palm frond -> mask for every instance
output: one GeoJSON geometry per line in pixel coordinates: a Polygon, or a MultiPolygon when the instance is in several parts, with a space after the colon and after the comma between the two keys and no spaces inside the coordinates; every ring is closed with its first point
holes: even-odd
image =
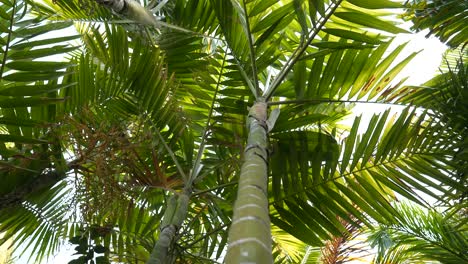
{"type": "Polygon", "coordinates": [[[345,48],[363,48],[371,46],[365,43],[379,42],[378,38],[373,40],[368,40],[377,35],[371,33],[369,38],[364,37],[356,40],[356,32],[365,34],[368,29],[380,31],[384,34],[404,32],[404,30],[396,26],[391,22],[385,20],[386,12],[377,8],[395,8],[399,5],[388,1],[381,2],[382,6],[370,6],[366,5],[365,1],[353,1],[353,4],[342,1],[325,1],[322,4],[315,1],[300,5],[296,5],[294,10],[298,17],[297,19],[302,27],[294,27],[289,29],[290,33],[296,32],[296,36],[288,35],[289,41],[288,46],[290,52],[282,52],[288,57],[284,57],[285,65],[279,65],[280,71],[265,93],[267,98],[273,95],[277,89],[293,68],[303,57],[313,54],[322,54],[325,52],[315,49],[308,48],[312,45],[320,47],[328,46],[340,49],[345,48]],[[329,36],[323,32],[327,29],[332,29],[333,34],[337,35],[344,40],[340,43],[333,35],[331,43],[329,36]],[[304,23],[304,16],[308,14],[307,10],[311,12],[309,18],[311,22],[304,23]],[[369,7],[378,9],[368,10],[369,7]]]}
{"type": "MultiPolygon", "coordinates": [[[[276,95],[284,97],[290,100],[297,100],[297,103],[307,104],[314,103],[329,103],[328,100],[351,101],[382,101],[390,96],[389,92],[396,90],[400,84],[394,85],[394,78],[417,53],[411,54],[393,67],[391,65],[404,48],[405,43],[390,51],[388,50],[390,41],[375,48],[362,46],[348,47],[346,45],[333,51],[328,43],[316,42],[323,45],[324,49],[319,47],[317,51],[305,56],[296,64],[295,69],[289,78],[278,88],[276,95]]],[[[346,39],[340,39],[341,43],[346,44],[346,39]]]]}
{"type": "Polygon", "coordinates": [[[316,247],[312,247],[299,240],[293,236],[275,226],[272,226],[273,246],[273,254],[276,263],[287,263],[316,264],[320,263],[319,261],[321,253],[320,248],[316,247]]]}
{"type": "MultiPolygon", "coordinates": [[[[1,244],[10,239],[14,248],[21,246],[31,250],[30,260],[36,263],[41,260],[46,259],[59,250],[59,247],[64,243],[63,238],[74,233],[72,229],[69,230],[66,224],[70,216],[70,209],[65,201],[72,199],[66,186],[65,181],[61,181],[52,188],[48,187],[44,192],[44,187],[33,192],[29,192],[26,198],[27,200],[22,202],[20,206],[11,207],[2,210],[0,217],[1,225],[0,230],[4,235],[0,242],[1,244]]],[[[23,200],[23,197],[18,198],[23,200]]]]}
{"type": "Polygon", "coordinates": [[[45,33],[70,27],[71,23],[50,21],[46,17],[35,15],[25,16],[35,8],[29,1],[3,1],[0,5],[2,12],[2,18],[0,24],[0,85],[0,128],[2,132],[0,138],[0,154],[2,161],[2,167],[0,176],[4,184],[1,189],[2,194],[18,195],[18,201],[24,201],[20,191],[15,193],[11,190],[28,188],[29,184],[40,177],[46,169],[50,168],[52,160],[60,164],[63,160],[58,142],[53,142],[56,136],[50,130],[57,115],[57,107],[54,105],[63,102],[65,98],[59,97],[57,91],[73,84],[65,84],[60,80],[69,73],[68,69],[74,64],[67,61],[54,61],[50,56],[63,56],[78,48],[68,43],[79,36],[68,36],[56,38],[44,38],[45,33]],[[19,177],[10,177],[15,174],[19,177]]]}
{"type": "Polygon", "coordinates": [[[438,142],[444,141],[440,132],[444,128],[435,121],[426,121],[424,115],[418,117],[407,109],[397,118],[389,118],[389,111],[380,116],[375,116],[371,119],[366,132],[358,137],[359,116],[355,121],[350,133],[340,150],[335,140],[330,135],[322,135],[322,141],[317,137],[305,137],[293,144],[294,138],[280,142],[285,146],[275,149],[272,158],[273,181],[272,185],[274,210],[271,216],[272,222],[310,245],[320,246],[323,240],[331,239],[331,236],[339,236],[344,229],[341,219],[352,225],[364,225],[371,226],[372,221],[385,222],[392,222],[401,217],[391,205],[396,193],[416,202],[424,203],[417,190],[433,197],[443,204],[445,199],[449,200],[457,198],[464,188],[454,173],[455,168],[450,158],[454,151],[448,146],[438,142]]]}
{"type": "Polygon", "coordinates": [[[61,0],[55,1],[50,0],[46,0],[41,4],[37,4],[39,7],[41,12],[49,15],[53,15],[54,18],[58,20],[88,21],[93,22],[102,22],[106,20],[110,20],[114,18],[110,10],[100,5],[94,0],[77,0],[65,1],[61,0]]]}
{"type": "Polygon", "coordinates": [[[403,216],[398,223],[383,225],[377,230],[371,234],[370,239],[372,245],[379,248],[377,256],[375,258],[375,263],[403,263],[409,261],[416,263],[424,263],[424,261],[438,261],[442,263],[458,263],[467,261],[466,250],[468,243],[466,231],[466,221],[462,220],[464,216],[458,213],[453,214],[449,214],[435,210],[426,210],[413,204],[402,203],[395,206],[401,216],[403,216]]]}
{"type": "Polygon", "coordinates": [[[429,1],[413,0],[406,3],[407,10],[403,17],[407,20],[411,20],[413,24],[412,28],[418,31],[426,29],[429,29],[427,36],[435,35],[443,42],[453,48],[455,48],[461,45],[464,47],[467,43],[468,30],[467,26],[468,18],[467,14],[468,6],[466,2],[453,0],[443,1],[429,1]]]}
{"type": "Polygon", "coordinates": [[[64,84],[61,79],[70,73],[68,69],[74,64],[65,60],[59,62],[49,56],[64,56],[78,47],[68,43],[79,36],[69,36],[54,38],[44,38],[48,32],[68,28],[72,23],[52,21],[43,16],[31,14],[35,7],[28,1],[1,1],[0,6],[2,18],[0,22],[0,82],[0,127],[1,133],[0,152],[1,162],[0,177],[2,184],[0,190],[2,231],[5,235],[3,242],[14,237],[14,247],[18,247],[21,243],[27,241],[27,246],[31,249],[35,256],[34,261],[44,259],[58,248],[63,230],[61,225],[68,213],[68,209],[63,206],[61,199],[67,197],[64,191],[66,187],[62,180],[65,176],[65,163],[58,135],[54,130],[54,123],[59,115],[56,104],[63,102],[65,98],[59,97],[58,90],[74,85],[73,83],[64,84]],[[43,243],[39,248],[36,243],[43,243]],[[28,241],[32,236],[36,239],[28,241]]]}
{"type": "MultiPolygon", "coordinates": [[[[282,110],[274,127],[267,126],[272,145],[270,165],[272,182],[268,186],[275,244],[273,250],[276,261],[283,263],[313,263],[321,259],[343,261],[350,252],[361,252],[347,243],[364,226],[373,227],[376,222],[394,225],[405,223],[407,216],[393,205],[402,196],[422,205],[421,193],[430,195],[446,206],[463,205],[464,182],[457,159],[465,154],[455,135],[443,130],[449,122],[430,111],[422,112],[409,107],[394,117],[388,112],[372,117],[369,124],[361,124],[361,117],[356,117],[350,132],[335,123],[348,115],[355,101],[413,103],[402,99],[406,89],[393,80],[415,53],[395,63],[405,44],[388,51],[392,35],[405,31],[398,26],[390,9],[402,9],[402,4],[385,0],[311,1],[232,1],[184,0],[156,2],[140,1],[138,7],[151,17],[151,27],[139,25],[138,18],[124,15],[106,0],[108,9],[90,0],[48,2],[35,7],[39,15],[55,21],[46,25],[29,26],[36,21],[19,21],[19,45],[6,45],[9,57],[2,66],[2,82],[12,86],[0,86],[1,132],[2,177],[9,178],[7,188],[17,187],[15,194],[0,188],[15,205],[4,209],[12,212],[5,220],[7,234],[19,233],[22,240],[32,238],[31,245],[40,258],[53,251],[62,239],[70,239],[81,256],[103,250],[106,259],[122,262],[145,261],[169,220],[174,219],[171,204],[182,189],[186,198],[182,216],[178,218],[167,254],[173,262],[217,263],[225,252],[236,186],[248,133],[245,127],[250,107],[256,98],[282,110]],[[36,58],[74,49],[66,43],[75,37],[35,40],[33,35],[70,25],[70,20],[75,22],[82,37],[83,48],[73,52],[71,63],[41,62],[36,58]],[[46,196],[51,184],[63,178],[67,170],[77,173],[66,178],[72,198],[51,206],[37,201],[40,197],[54,201],[60,192],[46,196]],[[50,171],[59,175],[34,197],[24,180],[50,171]],[[76,204],[68,220],[56,210],[76,204]],[[57,225],[46,225],[42,218],[53,219],[57,225]],[[73,161],[64,163],[63,152],[67,152],[73,161]],[[53,128],[52,121],[61,124],[61,128],[53,128]],[[24,213],[32,208],[40,213],[24,213]],[[15,225],[20,216],[26,220],[15,225]],[[55,47],[32,48],[51,44],[55,47]],[[53,104],[67,97],[63,104],[53,104]]],[[[428,103],[428,93],[412,98],[423,101],[418,106],[428,103]]],[[[457,92],[466,79],[459,72],[457,92]]],[[[1,46],[10,32],[7,26],[0,40],[1,46]]],[[[1,20],[0,31],[10,22],[1,20]]],[[[461,115],[454,110],[452,117],[461,115]]]]}

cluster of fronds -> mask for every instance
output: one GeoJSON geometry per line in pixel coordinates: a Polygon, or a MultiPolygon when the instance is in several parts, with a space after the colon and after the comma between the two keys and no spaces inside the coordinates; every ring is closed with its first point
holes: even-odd
{"type": "Polygon", "coordinates": [[[96,114],[89,109],[84,109],[80,114],[73,117],[68,117],[63,120],[64,126],[62,130],[67,132],[62,140],[68,141],[68,146],[76,156],[69,165],[75,169],[77,181],[77,191],[81,193],[80,197],[87,197],[83,205],[84,212],[91,214],[99,212],[112,213],[112,204],[122,200],[127,200],[131,197],[138,195],[138,188],[146,187],[168,189],[176,188],[181,182],[176,175],[167,176],[166,171],[167,165],[158,152],[158,147],[153,140],[153,135],[146,130],[142,129],[143,123],[137,121],[133,123],[121,123],[117,120],[96,114]],[[151,156],[151,160],[146,159],[147,154],[151,156]]]}

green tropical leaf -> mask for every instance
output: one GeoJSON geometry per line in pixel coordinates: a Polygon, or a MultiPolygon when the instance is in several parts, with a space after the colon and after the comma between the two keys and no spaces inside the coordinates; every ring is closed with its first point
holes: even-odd
{"type": "Polygon", "coordinates": [[[363,13],[354,11],[356,12],[338,12],[334,13],[335,16],[341,19],[367,27],[389,32],[394,33],[408,33],[407,31],[396,26],[389,22],[384,21],[377,19],[373,16],[363,13]]]}
{"type": "Polygon", "coordinates": [[[48,104],[52,103],[56,103],[63,102],[65,98],[58,98],[36,97],[31,97],[29,98],[5,99],[0,99],[0,107],[3,108],[10,108],[28,106],[36,106],[48,104]]]}
{"type": "Polygon", "coordinates": [[[400,8],[403,6],[399,3],[386,0],[378,0],[374,1],[370,0],[348,0],[348,2],[352,3],[352,4],[363,8],[372,9],[394,8],[400,8]]]}
{"type": "MultiPolygon", "coordinates": [[[[0,0],[0,134],[3,140],[0,144],[0,230],[16,249],[28,248],[37,262],[55,253],[62,241],[73,240],[81,254],[75,261],[91,260],[99,251],[107,255],[96,258],[96,262],[137,262],[159,259],[163,262],[206,263],[238,261],[262,263],[267,259],[276,263],[347,262],[349,256],[368,251],[353,244],[365,229],[376,225],[409,226],[411,217],[395,205],[403,197],[428,207],[427,195],[456,215],[463,207],[462,198],[465,191],[466,151],[463,97],[466,71],[461,70],[441,76],[429,83],[423,92],[402,85],[395,77],[417,53],[396,60],[405,48],[404,44],[390,49],[394,33],[407,32],[399,27],[396,15],[402,4],[385,0],[319,1],[223,1],[201,0],[153,1],[121,1],[123,9],[111,1],[65,0],[33,2],[0,0]],[[427,108],[421,112],[409,107],[396,113],[386,111],[369,119],[357,116],[350,128],[339,122],[352,113],[353,104],[382,102],[427,108]],[[73,24],[79,35],[50,37],[49,32],[73,24]],[[260,226],[240,237],[241,231],[253,229],[247,223],[260,226]],[[70,42],[79,37],[80,49],[70,42]],[[136,10],[144,11],[142,17],[134,16],[136,10]],[[61,56],[58,60],[46,58],[50,55],[61,56]],[[260,261],[248,256],[265,256],[260,261]],[[449,77],[455,81],[437,83],[449,77]]],[[[434,249],[434,259],[442,262],[447,255],[440,248],[414,243],[423,255],[434,249]]],[[[463,19],[449,22],[439,17],[451,31],[464,32],[463,19]]],[[[465,35],[452,33],[442,36],[458,43],[465,35]]],[[[409,258],[416,251],[403,251],[401,247],[392,251],[409,258]]],[[[462,246],[465,242],[457,230],[451,239],[462,246]]],[[[411,245],[415,238],[403,235],[398,238],[411,245]]],[[[446,217],[464,229],[465,222],[446,217]]]]}
{"type": "Polygon", "coordinates": [[[419,31],[425,29],[430,29],[428,36],[433,35],[437,36],[441,41],[454,48],[461,46],[465,47],[467,43],[466,39],[468,35],[467,25],[468,17],[466,14],[467,6],[465,2],[453,0],[445,1],[439,1],[429,2],[416,0],[418,1],[410,1],[406,4],[407,10],[403,17],[407,20],[411,20],[413,24],[412,29],[419,31]]]}
{"type": "Polygon", "coordinates": [[[43,140],[39,140],[37,139],[19,136],[11,135],[0,134],[0,142],[13,142],[17,143],[36,144],[47,143],[47,141],[43,140]]]}

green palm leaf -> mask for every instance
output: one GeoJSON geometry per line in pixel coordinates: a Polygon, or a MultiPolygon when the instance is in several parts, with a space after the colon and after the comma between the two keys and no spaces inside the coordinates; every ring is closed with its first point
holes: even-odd
{"type": "MultiPolygon", "coordinates": [[[[23,171],[17,179],[10,179],[5,186],[11,190],[26,183],[28,177],[36,178],[50,165],[52,149],[59,150],[58,142],[52,144],[51,133],[47,133],[47,128],[54,120],[57,113],[54,104],[63,102],[65,98],[58,97],[56,91],[66,86],[61,83],[60,79],[69,73],[66,69],[73,65],[69,62],[56,62],[46,57],[52,55],[63,55],[77,48],[67,42],[78,37],[72,36],[44,40],[44,35],[49,32],[69,27],[72,23],[52,21],[37,15],[24,16],[35,8],[29,1],[3,1],[0,5],[2,19],[0,23],[0,36],[2,40],[0,44],[0,114],[3,121],[0,127],[3,139],[0,145],[0,155],[3,160],[4,166],[1,177],[6,179],[17,170],[23,171]],[[16,144],[7,144],[3,142],[13,142],[16,144]],[[29,170],[29,175],[24,173],[29,170]],[[37,124],[31,127],[33,123],[37,124]],[[42,145],[29,146],[38,144],[42,145]]],[[[61,153],[55,152],[56,158],[61,160],[61,153]]],[[[20,201],[25,194],[20,194],[20,201]]]]}
{"type": "Polygon", "coordinates": [[[388,120],[388,111],[381,116],[375,116],[370,121],[367,131],[359,137],[356,133],[360,124],[358,117],[349,136],[344,142],[344,146],[339,155],[337,142],[329,135],[321,135],[325,139],[330,136],[329,141],[305,137],[294,144],[294,139],[285,140],[283,147],[277,148],[272,156],[272,168],[274,204],[279,215],[273,214],[272,221],[281,227],[286,228],[285,218],[291,227],[286,229],[300,239],[299,230],[309,229],[321,237],[308,236],[308,244],[316,245],[325,239],[330,239],[332,235],[339,235],[345,226],[333,216],[338,216],[349,223],[370,225],[373,219],[379,222],[394,221],[400,217],[390,204],[394,199],[394,192],[406,197],[416,202],[423,203],[418,193],[414,192],[415,188],[443,202],[447,198],[442,198],[436,193],[441,193],[443,197],[454,199],[453,192],[458,193],[464,188],[452,172],[454,168],[447,158],[454,154],[449,151],[441,149],[437,144],[430,143],[431,135],[435,135],[443,128],[438,124],[425,121],[424,115],[417,118],[406,109],[397,119],[388,120]],[[303,226],[295,231],[292,226],[303,226]],[[333,169],[340,162],[339,170],[333,169]],[[327,147],[327,142],[331,142],[331,146],[327,147]],[[306,199],[311,204],[304,203],[306,199]]]}
{"type": "MultiPolygon", "coordinates": [[[[101,250],[108,261],[133,262],[165,258],[169,262],[217,262],[226,254],[228,237],[227,226],[232,222],[227,262],[246,255],[234,254],[245,242],[265,246],[255,253],[282,263],[302,263],[343,259],[355,249],[342,249],[335,242],[353,239],[363,226],[372,227],[374,223],[399,224],[406,216],[393,205],[400,195],[423,205],[422,192],[448,205],[464,191],[456,157],[455,136],[444,132],[445,121],[427,112],[420,113],[410,107],[392,117],[389,111],[373,116],[367,125],[358,116],[349,131],[336,123],[349,114],[354,102],[385,102],[412,103],[402,99],[406,90],[392,80],[416,53],[394,63],[405,45],[389,50],[390,40],[396,33],[404,32],[390,15],[402,4],[385,0],[313,1],[292,0],[288,1],[122,1],[120,7],[111,1],[92,1],[74,0],[38,5],[36,11],[44,17],[54,14],[55,22],[35,25],[33,19],[18,24],[17,45],[6,44],[9,58],[2,64],[3,84],[0,88],[1,132],[2,175],[9,179],[3,197],[22,197],[5,210],[17,210],[9,216],[5,230],[13,235],[19,227],[10,223],[23,216],[21,239],[36,238],[30,244],[40,258],[52,252],[60,239],[70,239],[82,259],[101,250]],[[42,175],[46,171],[56,172],[58,177],[46,182],[48,187],[73,171],[77,175],[67,177],[64,182],[73,179],[69,193],[76,198],[48,206],[29,197],[30,182],[11,194],[7,189],[20,186],[32,175],[42,175]],[[37,34],[68,26],[74,20],[82,38],[82,48],[71,53],[71,63],[40,62],[44,56],[66,52],[74,48],[66,43],[73,38],[33,39],[37,34]],[[38,217],[25,217],[19,201],[45,211],[67,205],[79,206],[67,220],[58,213],[53,229],[38,217]],[[241,224],[261,217],[265,241],[255,237],[234,237],[248,228],[241,224]],[[272,251],[270,247],[268,205],[274,229],[272,251]],[[245,175],[271,177],[271,182],[245,179],[245,175]],[[236,185],[248,196],[238,198],[233,210],[236,185]],[[65,164],[62,154],[68,151],[71,161],[65,164]],[[262,205],[251,202],[253,196],[262,198],[262,205]],[[263,210],[249,210],[256,206],[262,206],[263,210]],[[144,16],[134,16],[139,9],[144,16]],[[52,122],[63,124],[59,129],[52,122]]],[[[59,194],[48,196],[46,189],[37,191],[37,197],[55,201],[59,194]]],[[[423,105],[428,104],[426,94],[414,97],[423,105]]],[[[2,19],[0,30],[8,34],[8,29],[2,19]]],[[[243,246],[251,254],[254,246],[243,246]]],[[[1,45],[8,39],[0,38],[1,45]]]]}
{"type": "MultiPolygon", "coordinates": [[[[21,245],[25,246],[33,251],[29,260],[36,261],[47,258],[52,252],[56,252],[59,248],[62,236],[68,233],[65,224],[69,216],[69,208],[62,202],[71,198],[67,193],[65,183],[61,182],[52,188],[47,184],[42,186],[42,190],[34,187],[35,191],[25,190],[28,194],[28,201],[23,203],[22,207],[12,207],[2,210],[1,218],[2,226],[0,230],[4,235],[2,239],[1,243],[14,238],[13,247],[17,248],[21,245]],[[41,242],[34,241],[31,237],[41,240],[41,242]],[[50,189],[44,192],[44,188],[50,189]]],[[[36,184],[41,184],[41,181],[36,181],[36,184]]],[[[72,230],[69,230],[70,234],[74,234],[72,230]]],[[[2,201],[3,204],[9,201],[2,201]]]]}
{"type": "Polygon", "coordinates": [[[378,253],[374,261],[377,263],[403,263],[409,260],[415,263],[423,263],[426,261],[437,261],[443,263],[454,263],[465,262],[467,258],[464,251],[468,242],[466,238],[466,222],[462,220],[459,212],[441,212],[434,210],[425,210],[417,206],[410,204],[402,203],[396,207],[403,217],[398,223],[387,225],[383,225],[377,230],[372,232],[369,239],[374,247],[378,247],[378,253]]]}
{"type": "Polygon", "coordinates": [[[467,40],[468,29],[466,26],[468,19],[467,13],[468,7],[467,3],[462,1],[456,1],[452,0],[448,1],[426,1],[414,0],[407,3],[407,10],[403,17],[407,20],[411,20],[414,23],[412,28],[418,31],[426,29],[430,30],[427,36],[434,35],[438,37],[441,41],[454,48],[461,46],[466,46],[467,40]]]}

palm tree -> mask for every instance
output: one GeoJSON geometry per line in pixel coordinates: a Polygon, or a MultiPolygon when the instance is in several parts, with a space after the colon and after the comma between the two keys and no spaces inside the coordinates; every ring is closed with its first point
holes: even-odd
{"type": "Polygon", "coordinates": [[[378,245],[378,253],[375,258],[375,263],[407,263],[409,260],[412,263],[426,263],[429,261],[437,261],[440,263],[458,263],[467,261],[467,257],[465,251],[468,242],[466,238],[466,223],[462,220],[464,216],[455,210],[444,212],[440,212],[433,210],[427,211],[415,205],[401,204],[396,207],[404,217],[397,224],[383,225],[370,236],[375,245],[378,245]]]}
{"type": "Polygon", "coordinates": [[[0,143],[2,151],[2,172],[1,176],[4,183],[2,191],[2,208],[22,200],[23,196],[49,184],[54,177],[62,178],[62,171],[57,170],[42,174],[37,173],[51,167],[51,163],[54,159],[58,169],[63,159],[60,146],[52,143],[55,135],[49,130],[50,126],[55,120],[57,111],[55,104],[62,102],[64,98],[58,97],[55,91],[65,88],[68,84],[60,83],[59,78],[69,73],[63,70],[72,65],[70,62],[38,61],[38,59],[53,55],[72,51],[77,48],[66,42],[79,36],[71,36],[38,40],[32,40],[35,36],[40,36],[47,32],[70,27],[72,23],[63,21],[47,22],[45,17],[38,16],[33,19],[26,17],[27,10],[32,7],[23,3],[14,4],[7,2],[2,5],[2,19],[1,28],[2,40],[0,76],[1,87],[0,96],[2,133],[0,143]],[[44,45],[56,45],[50,47],[44,45]],[[34,46],[36,50],[31,51],[34,46]]]}
{"type": "MultiPolygon", "coordinates": [[[[378,263],[399,263],[410,260],[415,263],[433,260],[443,263],[453,263],[464,262],[468,260],[465,251],[468,244],[466,232],[466,221],[463,220],[466,214],[467,203],[466,198],[466,190],[456,194],[457,199],[453,199],[450,204],[428,210],[419,206],[408,204],[401,204],[396,207],[404,217],[394,224],[382,224],[378,230],[372,235],[375,245],[378,245],[379,250],[376,258],[378,263]]],[[[455,168],[453,174],[460,183],[466,184],[466,180],[468,160],[466,154],[467,146],[466,142],[468,123],[464,114],[467,107],[467,83],[466,51],[456,60],[450,59],[450,53],[459,53],[455,50],[446,53],[446,63],[448,70],[435,77],[422,86],[410,87],[410,91],[397,99],[402,102],[409,101],[420,107],[432,110],[434,116],[444,124],[445,130],[451,130],[450,136],[441,138],[448,141],[439,144],[451,145],[456,150],[451,158],[455,168]]]]}
{"type": "MultiPolygon", "coordinates": [[[[40,18],[61,21],[75,21],[82,40],[80,49],[58,46],[51,49],[59,53],[70,52],[71,59],[51,76],[48,71],[43,83],[34,83],[22,74],[20,79],[2,79],[0,92],[8,89],[18,94],[6,94],[29,104],[15,107],[11,114],[35,117],[48,111],[44,118],[50,125],[45,128],[37,123],[5,123],[6,138],[17,143],[0,146],[2,158],[15,191],[5,187],[3,199],[14,200],[0,218],[1,228],[8,238],[17,236],[17,246],[29,236],[38,260],[57,249],[61,239],[70,238],[80,256],[74,263],[83,263],[92,259],[103,263],[109,259],[133,263],[214,262],[226,253],[226,263],[296,262],[317,254],[317,248],[337,237],[348,237],[353,229],[378,223],[396,223],[402,216],[391,204],[397,193],[424,205],[418,191],[446,201],[464,186],[450,173],[454,167],[448,158],[455,152],[439,141],[441,126],[438,120],[409,108],[392,118],[388,111],[371,119],[366,132],[358,134],[361,118],[357,117],[349,131],[336,123],[350,113],[353,103],[392,102],[405,91],[391,81],[415,54],[392,66],[404,46],[388,51],[392,35],[404,31],[385,18],[389,8],[402,8],[401,4],[388,1],[230,1],[207,1],[143,2],[147,9],[132,1],[91,1],[75,0],[29,6],[40,18]],[[52,138],[44,142],[39,132],[24,145],[26,124],[52,138]],[[20,94],[23,88],[41,94],[40,103],[50,103],[37,109],[30,94],[20,94]],[[48,185],[24,184],[30,177],[47,178],[48,185]],[[37,155],[42,155],[38,167],[20,162],[32,162],[37,155]],[[296,250],[287,250],[288,241],[304,246],[296,250]],[[27,152],[29,156],[8,155],[13,151],[27,152]],[[67,99],[55,106],[56,97],[67,99]],[[237,199],[233,188],[236,184],[238,188],[237,199]],[[165,21],[155,19],[154,12],[165,21]],[[41,186],[33,189],[19,186],[41,186]],[[23,147],[36,147],[28,152],[23,147]]],[[[31,37],[56,27],[48,25],[34,26],[19,17],[18,5],[31,3],[7,1],[3,8],[8,11],[10,31],[24,24],[31,37]]],[[[30,60],[22,65],[32,65],[38,68],[18,68],[38,75],[54,65],[30,60]]],[[[6,52],[14,42],[8,38],[3,47],[3,69],[19,58],[6,52]]],[[[55,43],[29,41],[23,53],[35,55],[35,45],[55,43]]],[[[3,118],[10,104],[0,101],[3,118]]]]}
{"type": "Polygon", "coordinates": [[[429,29],[427,36],[434,35],[449,46],[455,48],[461,45],[465,47],[467,43],[466,37],[468,33],[465,25],[468,21],[467,10],[468,12],[468,5],[466,1],[446,0],[425,1],[419,0],[414,0],[410,1],[407,1],[407,10],[403,16],[405,20],[411,20],[413,24],[413,29],[417,31],[429,29]]]}

